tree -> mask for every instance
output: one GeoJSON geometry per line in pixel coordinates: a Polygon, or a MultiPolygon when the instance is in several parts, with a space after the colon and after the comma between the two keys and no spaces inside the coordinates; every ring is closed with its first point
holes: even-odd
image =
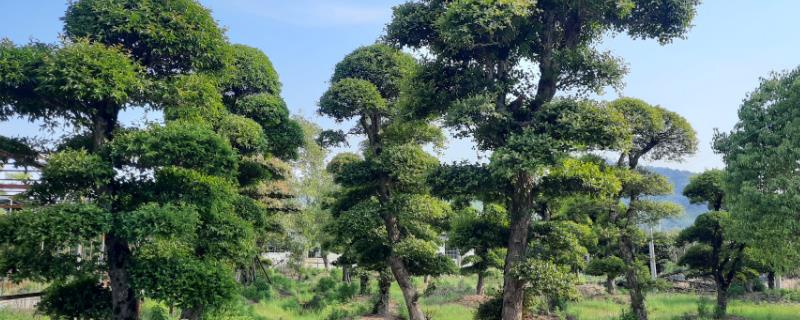
{"type": "Polygon", "coordinates": [[[16,279],[35,279],[56,283],[43,300],[42,309],[55,317],[74,317],[81,306],[62,303],[72,291],[93,294],[98,307],[81,316],[133,319],[139,318],[139,298],[148,297],[183,309],[182,318],[197,319],[218,309],[235,295],[234,268],[247,264],[257,253],[258,238],[271,229],[270,217],[277,212],[286,193],[280,181],[289,177],[278,159],[290,159],[303,139],[270,139],[270,129],[292,123],[280,114],[270,121],[225,106],[218,78],[225,64],[226,40],[207,10],[194,1],[180,0],[153,2],[97,0],[71,2],[64,19],[67,38],[60,46],[36,43],[20,47],[6,41],[0,45],[0,117],[18,116],[41,120],[49,126],[71,125],[78,133],[59,142],[42,167],[41,178],[26,195],[33,205],[28,209],[1,217],[0,268],[16,279]],[[153,124],[143,128],[123,128],[118,119],[119,112],[128,108],[149,108],[165,111],[165,124],[153,124]],[[110,288],[91,286],[107,274],[110,288]],[[284,149],[270,149],[279,140],[284,149]]]}
{"type": "Polygon", "coordinates": [[[465,253],[472,250],[474,254],[465,258],[463,262],[467,266],[462,268],[462,272],[477,275],[476,295],[484,295],[484,281],[490,268],[502,268],[502,249],[508,227],[507,214],[502,206],[495,204],[487,203],[480,211],[469,206],[456,211],[452,219],[450,230],[447,234],[449,243],[460,251],[465,253]]]}
{"type": "Polygon", "coordinates": [[[679,264],[688,266],[692,272],[690,276],[712,278],[715,283],[717,291],[717,302],[714,314],[714,319],[722,319],[726,317],[728,295],[727,291],[734,280],[747,278],[747,262],[745,250],[746,244],[730,240],[725,227],[731,215],[724,211],[711,211],[698,216],[693,225],[681,231],[677,240],[678,245],[693,244],[686,249],[686,253],[679,259],[679,264]]]}
{"type": "Polygon", "coordinates": [[[692,244],[678,262],[682,265],[686,265],[694,271],[694,276],[705,277],[711,277],[716,284],[717,292],[717,304],[715,310],[715,319],[725,319],[727,307],[727,291],[732,283],[737,278],[744,278],[749,268],[745,243],[731,239],[730,228],[730,214],[723,210],[725,192],[722,185],[726,175],[723,170],[713,169],[692,177],[683,192],[684,196],[688,197],[692,203],[707,203],[711,211],[698,216],[693,225],[681,231],[676,241],[679,245],[692,244]]]}
{"type": "Polygon", "coordinates": [[[692,204],[706,203],[710,211],[719,211],[723,210],[724,191],[723,187],[724,175],[724,171],[719,169],[710,169],[698,175],[692,176],[689,183],[683,190],[683,195],[687,197],[692,204]]]}
{"type": "MultiPolygon", "coordinates": [[[[392,273],[388,269],[387,260],[391,249],[387,242],[385,228],[378,212],[374,210],[375,202],[361,203],[363,196],[358,191],[345,189],[334,191],[328,196],[331,200],[326,209],[330,210],[332,218],[323,227],[325,232],[329,235],[328,242],[323,245],[341,254],[336,263],[343,266],[344,272],[353,265],[358,265],[361,270],[379,272],[378,283],[379,289],[378,296],[372,309],[373,314],[387,315],[389,311],[389,291],[392,281],[392,273]]],[[[352,153],[339,153],[328,164],[327,169],[330,174],[338,179],[343,179],[347,167],[363,160],[359,155],[352,153]]]]}
{"type": "Polygon", "coordinates": [[[504,274],[503,320],[521,319],[525,281],[515,276],[514,270],[525,260],[529,227],[534,211],[539,178],[564,153],[585,147],[602,147],[601,143],[586,143],[582,140],[592,136],[572,134],[558,137],[558,124],[539,132],[532,128],[542,121],[554,121],[539,116],[558,93],[567,91],[581,93],[596,91],[608,86],[618,86],[625,70],[620,60],[609,53],[599,51],[595,46],[607,31],[627,32],[632,38],[652,38],[664,43],[685,34],[695,13],[696,1],[672,0],[656,4],[645,0],[593,3],[562,1],[542,1],[423,0],[409,2],[395,7],[393,21],[388,25],[386,39],[391,43],[416,49],[424,49],[431,57],[416,79],[417,98],[410,102],[417,113],[442,115],[447,126],[453,128],[461,136],[471,136],[480,150],[493,150],[492,166],[500,168],[504,159],[517,155],[519,162],[503,169],[513,186],[506,199],[510,217],[510,228],[504,274]]]}
{"type": "Polygon", "coordinates": [[[331,200],[327,198],[332,195],[335,189],[332,174],[326,170],[325,161],[329,152],[317,143],[315,139],[322,131],[319,126],[303,118],[297,118],[304,132],[305,142],[297,160],[292,163],[297,173],[292,184],[296,194],[301,195],[299,199],[301,210],[299,214],[291,215],[291,224],[292,230],[299,232],[306,241],[303,252],[314,249],[319,249],[326,269],[329,267],[328,254],[328,247],[335,243],[330,238],[330,233],[324,231],[325,226],[329,224],[331,219],[331,212],[325,207],[331,200]]]}
{"type": "Polygon", "coordinates": [[[612,102],[611,106],[623,114],[633,135],[632,144],[620,150],[617,165],[623,190],[617,195],[619,199],[627,199],[628,203],[619,205],[617,211],[610,212],[609,220],[619,232],[619,257],[625,262],[625,277],[631,300],[631,310],[639,320],[647,320],[647,311],[645,305],[645,296],[646,282],[640,275],[642,267],[637,256],[637,239],[643,239],[639,225],[654,225],[661,219],[682,214],[682,208],[673,203],[657,202],[646,197],[671,193],[671,185],[663,176],[638,168],[639,161],[644,159],[655,160],[677,160],[695,152],[697,144],[696,134],[687,121],[678,114],[633,98],[621,98],[612,102]]]}
{"type": "Polygon", "coordinates": [[[446,226],[445,219],[450,212],[447,204],[429,195],[428,187],[425,182],[427,174],[438,165],[438,161],[422,149],[421,145],[443,141],[439,129],[420,119],[408,119],[402,103],[403,84],[414,71],[416,63],[411,56],[385,45],[378,44],[357,49],[337,64],[331,80],[331,86],[320,99],[319,112],[339,122],[353,119],[356,124],[348,133],[365,136],[363,157],[344,162],[335,180],[347,191],[342,197],[352,201],[342,209],[368,213],[369,216],[380,217],[386,245],[389,249],[386,261],[404,296],[410,319],[426,319],[418,303],[419,296],[411,280],[411,275],[437,275],[453,270],[452,261],[436,253],[441,233],[446,226]]]}
{"type": "Polygon", "coordinates": [[[800,257],[798,247],[791,241],[800,233],[796,223],[800,205],[797,184],[800,179],[796,172],[800,149],[797,128],[797,122],[800,117],[797,106],[800,99],[800,89],[795,85],[800,77],[800,68],[789,72],[777,73],[762,80],[758,88],[746,98],[739,109],[739,120],[730,133],[717,133],[714,140],[714,149],[721,154],[726,165],[726,174],[722,184],[725,194],[725,205],[731,212],[731,238],[737,241],[744,241],[758,250],[759,259],[768,261],[780,271],[795,266],[800,257]]]}
{"type": "Polygon", "coordinates": [[[625,267],[625,262],[617,256],[613,255],[599,257],[591,260],[587,268],[587,274],[598,276],[606,276],[605,286],[608,294],[614,294],[616,289],[615,279],[624,273],[625,267]]]}

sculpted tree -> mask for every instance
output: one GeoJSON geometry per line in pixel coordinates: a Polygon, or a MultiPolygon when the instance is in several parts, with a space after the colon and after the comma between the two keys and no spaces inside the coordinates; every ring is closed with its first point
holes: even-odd
{"type": "Polygon", "coordinates": [[[732,223],[731,235],[733,239],[746,242],[758,250],[758,259],[768,261],[779,269],[793,268],[800,259],[800,248],[794,242],[800,232],[796,222],[800,206],[798,184],[800,177],[797,173],[797,161],[800,157],[800,136],[797,129],[800,116],[797,106],[800,99],[800,90],[796,84],[800,76],[800,68],[787,72],[774,74],[763,80],[758,88],[748,96],[739,109],[739,120],[730,133],[717,133],[713,146],[721,154],[726,165],[726,173],[723,185],[725,192],[725,206],[730,210],[732,223]]]}
{"type": "Polygon", "coordinates": [[[719,211],[723,210],[723,202],[725,194],[723,186],[725,171],[717,169],[711,169],[690,178],[690,183],[683,189],[683,195],[687,197],[692,204],[707,204],[709,210],[714,211],[719,211]]]}
{"type": "MultiPolygon", "coordinates": [[[[354,264],[364,271],[379,272],[378,282],[379,292],[372,309],[372,314],[387,315],[389,311],[389,292],[392,282],[392,274],[388,267],[387,259],[391,251],[386,235],[384,224],[379,213],[375,212],[376,204],[373,200],[360,204],[365,198],[358,190],[345,188],[334,191],[327,196],[332,200],[326,205],[332,217],[322,228],[330,237],[323,245],[341,254],[337,261],[347,272],[354,264]]],[[[359,155],[352,153],[339,153],[328,163],[327,170],[337,182],[347,186],[354,172],[348,166],[364,161],[359,155]]]]}
{"type": "Polygon", "coordinates": [[[730,228],[730,213],[722,211],[724,194],[722,187],[724,172],[720,170],[710,170],[691,178],[690,182],[684,190],[684,194],[696,203],[707,202],[711,211],[698,216],[693,225],[681,231],[677,239],[678,245],[692,244],[678,262],[687,266],[693,271],[692,276],[703,277],[711,277],[716,284],[717,292],[717,303],[714,314],[715,319],[724,319],[726,316],[728,289],[734,280],[738,278],[746,278],[748,273],[755,273],[748,264],[746,247],[745,243],[735,241],[731,239],[730,228]]]}
{"type": "MultiPolygon", "coordinates": [[[[559,158],[551,156],[564,150],[552,141],[560,139],[551,132],[537,132],[532,128],[539,121],[548,121],[538,116],[558,93],[584,93],[620,85],[625,69],[619,58],[595,48],[606,32],[624,32],[635,38],[652,38],[664,44],[685,34],[695,13],[696,1],[672,0],[655,3],[647,0],[607,1],[590,3],[558,0],[544,1],[421,0],[409,2],[395,7],[393,21],[388,25],[386,39],[391,43],[415,49],[424,49],[430,58],[415,81],[418,100],[414,104],[417,113],[443,115],[447,126],[453,128],[460,136],[471,136],[480,150],[494,150],[493,163],[514,153],[519,156],[519,163],[504,170],[513,185],[506,202],[510,217],[510,230],[505,267],[503,319],[521,319],[524,282],[511,272],[525,257],[529,227],[536,205],[535,201],[540,175],[559,158]]],[[[578,140],[585,137],[573,136],[569,138],[578,140]]]]}
{"type": "Polygon", "coordinates": [[[20,116],[53,126],[70,125],[78,133],[59,142],[42,167],[42,177],[27,195],[32,204],[29,209],[1,217],[0,268],[15,278],[53,281],[40,308],[53,316],[138,319],[140,299],[145,297],[166,302],[183,310],[182,318],[197,319],[223,306],[236,292],[233,269],[246,264],[255,255],[258,236],[269,228],[275,196],[283,194],[278,180],[287,178],[289,172],[272,159],[293,156],[272,151],[269,134],[273,121],[284,122],[281,116],[260,118],[224,106],[222,89],[218,86],[221,69],[231,62],[224,54],[228,48],[222,33],[206,9],[193,1],[177,0],[155,2],[87,0],[71,3],[64,18],[67,40],[61,45],[32,44],[20,47],[4,41],[0,47],[0,117],[20,116]],[[139,128],[124,128],[118,120],[120,111],[131,108],[163,109],[166,123],[139,128]],[[110,288],[96,285],[107,275],[110,288]],[[98,302],[91,308],[83,308],[87,300],[98,302]]]}
{"type": "Polygon", "coordinates": [[[457,248],[464,253],[472,250],[473,254],[466,257],[462,263],[467,266],[461,268],[463,273],[477,274],[476,294],[481,295],[485,293],[484,282],[490,268],[502,269],[502,250],[508,227],[507,214],[502,206],[495,204],[484,204],[482,210],[469,207],[463,208],[455,212],[452,219],[450,230],[447,234],[450,245],[457,248]]]}
{"type": "Polygon", "coordinates": [[[637,239],[642,237],[640,225],[654,225],[661,219],[680,214],[683,210],[674,203],[657,202],[646,197],[671,193],[671,185],[664,177],[642,169],[638,165],[640,160],[679,160],[695,151],[697,143],[695,133],[687,121],[677,114],[656,106],[652,106],[638,99],[622,98],[611,103],[611,107],[623,114],[633,136],[633,143],[627,148],[621,149],[617,163],[619,176],[622,183],[622,190],[618,195],[619,199],[628,199],[627,204],[620,204],[610,214],[609,221],[619,231],[619,256],[625,263],[625,278],[631,299],[631,309],[638,319],[647,319],[647,312],[644,302],[645,298],[644,293],[647,277],[641,277],[639,270],[643,267],[637,253],[637,239]]]}
{"type": "MultiPolygon", "coordinates": [[[[335,180],[347,191],[342,197],[350,200],[347,206],[339,210],[358,210],[380,218],[386,245],[390,248],[386,261],[403,294],[410,318],[416,320],[425,318],[418,301],[420,297],[411,280],[411,275],[436,275],[453,270],[452,261],[436,253],[449,209],[447,204],[429,195],[426,179],[427,174],[438,165],[438,160],[421,149],[424,144],[442,142],[441,131],[424,120],[406,118],[407,112],[401,103],[402,86],[415,69],[416,63],[412,57],[388,46],[378,44],[357,49],[337,64],[330,87],[321,98],[319,112],[338,121],[354,120],[355,126],[347,133],[364,136],[363,159],[352,159],[341,168],[335,180]]],[[[338,137],[342,142],[343,132],[320,136],[324,138],[338,137]]]]}

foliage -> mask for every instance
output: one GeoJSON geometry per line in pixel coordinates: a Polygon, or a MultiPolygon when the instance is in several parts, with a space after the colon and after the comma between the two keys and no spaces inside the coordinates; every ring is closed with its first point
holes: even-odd
{"type": "Polygon", "coordinates": [[[615,256],[610,256],[608,257],[602,257],[591,260],[588,265],[586,270],[587,274],[599,276],[606,275],[610,278],[616,278],[624,272],[626,266],[624,261],[620,258],[615,256]]]}
{"type": "Polygon", "coordinates": [[[47,315],[53,319],[95,319],[108,318],[111,314],[111,291],[100,284],[96,278],[90,277],[86,277],[64,282],[59,282],[55,283],[48,288],[41,300],[37,305],[37,309],[42,313],[47,315]]]}
{"type": "Polygon", "coordinates": [[[251,95],[258,94],[263,94],[278,99],[280,93],[281,87],[278,76],[269,58],[259,49],[240,44],[233,44],[226,48],[225,62],[226,66],[220,76],[221,80],[220,88],[228,105],[236,105],[238,99],[251,95]]]}
{"type": "Polygon", "coordinates": [[[86,38],[110,46],[119,46],[129,52],[138,63],[146,67],[149,73],[162,76],[178,73],[187,73],[193,70],[208,70],[220,67],[225,40],[223,32],[211,16],[210,11],[193,0],[145,1],[82,0],[74,2],[69,6],[63,19],[65,23],[64,30],[67,36],[72,39],[86,38]]]}
{"type": "MultiPolygon", "coordinates": [[[[407,307],[412,319],[425,319],[415,298],[417,294],[409,275],[438,275],[451,272],[455,269],[450,259],[437,254],[437,245],[441,242],[440,235],[447,226],[445,220],[449,213],[448,204],[428,195],[427,176],[438,164],[438,160],[423,150],[422,144],[440,142],[440,130],[429,123],[429,119],[409,119],[405,105],[398,102],[403,94],[402,85],[411,75],[415,62],[411,56],[388,46],[379,44],[360,48],[347,55],[335,68],[330,87],[321,98],[319,112],[339,122],[355,120],[356,125],[347,132],[366,136],[362,157],[349,154],[335,157],[327,168],[343,188],[330,208],[335,219],[328,229],[334,230],[343,256],[338,262],[348,264],[356,263],[366,268],[380,271],[390,267],[403,291],[407,307]]],[[[322,135],[322,142],[335,138],[332,142],[343,141],[343,137],[337,132],[322,135]]]]}
{"type": "MultiPolygon", "coordinates": [[[[0,120],[18,116],[50,126],[73,126],[75,134],[55,143],[55,151],[45,156],[41,177],[24,196],[31,208],[0,217],[0,268],[17,279],[45,279],[68,289],[77,278],[86,286],[98,285],[100,276],[107,275],[109,287],[118,299],[98,296],[93,302],[102,307],[108,302],[112,315],[94,318],[137,319],[139,299],[150,298],[183,308],[184,317],[194,319],[223,312],[236,297],[235,269],[254,262],[258,246],[264,245],[269,234],[282,231],[273,216],[291,209],[286,200],[292,196],[286,182],[292,171],[279,159],[293,159],[304,139],[301,127],[291,119],[280,96],[280,84],[268,58],[255,48],[229,44],[208,10],[193,0],[145,1],[109,0],[70,1],[64,20],[65,41],[57,46],[35,42],[20,47],[4,39],[0,44],[0,120]],[[133,108],[164,110],[166,123],[128,129],[119,121],[120,111],[133,108]]],[[[27,140],[2,138],[0,158],[25,164],[36,150],[27,140]]],[[[48,300],[57,301],[70,291],[55,286],[48,300]]],[[[73,316],[52,308],[53,315],[73,316]]]]}
{"type": "Polygon", "coordinates": [[[52,202],[65,199],[78,200],[82,197],[97,197],[99,192],[98,186],[108,183],[114,176],[113,168],[107,161],[96,154],[92,154],[83,149],[79,150],[67,150],[52,154],[48,160],[48,165],[42,168],[40,180],[48,183],[36,184],[29,193],[40,202],[52,202]]]}
{"type": "Polygon", "coordinates": [[[689,183],[683,191],[684,196],[690,199],[691,203],[707,203],[709,210],[718,211],[723,209],[724,190],[723,189],[724,171],[717,169],[712,169],[704,172],[691,178],[689,183]]]}
{"type": "Polygon", "coordinates": [[[518,269],[514,270],[515,275],[526,279],[526,282],[530,284],[526,289],[526,294],[532,296],[539,296],[546,297],[551,303],[555,302],[575,300],[579,297],[575,287],[576,276],[565,266],[548,261],[532,258],[519,265],[518,269]]]}
{"type": "Polygon", "coordinates": [[[740,241],[746,241],[754,246],[763,249],[757,254],[782,267],[792,266],[798,260],[798,249],[787,240],[796,238],[797,231],[798,183],[796,159],[800,158],[798,144],[797,120],[800,116],[796,107],[800,94],[798,80],[800,69],[774,74],[762,80],[758,88],[747,97],[739,108],[739,120],[730,133],[718,133],[715,137],[714,147],[723,157],[727,171],[723,184],[726,206],[731,212],[733,228],[730,236],[740,241]]]}
{"type": "Polygon", "coordinates": [[[749,270],[746,246],[743,242],[731,240],[730,229],[730,214],[725,211],[719,211],[724,205],[723,201],[725,194],[721,187],[724,176],[723,171],[708,171],[696,177],[683,192],[694,196],[696,200],[705,202],[714,210],[696,217],[695,224],[681,231],[676,241],[680,244],[693,243],[679,260],[679,264],[687,265],[694,272],[693,276],[711,276],[716,284],[718,297],[714,314],[715,318],[725,318],[727,311],[727,291],[735,279],[745,279],[758,275],[753,269],[749,270]]]}
{"type": "Polygon", "coordinates": [[[18,47],[6,40],[0,45],[1,69],[7,70],[0,80],[0,99],[3,103],[2,114],[4,118],[13,115],[18,115],[42,121],[51,127],[64,120],[77,127],[89,126],[95,116],[115,113],[126,107],[126,102],[138,100],[144,89],[141,67],[131,61],[126,53],[119,49],[81,40],[58,47],[36,43],[18,47]]]}
{"type": "MultiPolygon", "coordinates": [[[[38,152],[32,147],[29,144],[25,138],[13,138],[0,136],[0,164],[4,165],[12,161],[15,166],[38,166],[37,161],[38,152]]],[[[3,120],[2,108],[0,108],[0,120],[3,120]]]]}
{"type": "Polygon", "coordinates": [[[16,279],[55,280],[66,280],[71,275],[80,275],[91,273],[94,269],[102,266],[101,257],[97,254],[78,260],[77,252],[70,250],[55,250],[51,248],[75,247],[80,244],[100,245],[100,236],[111,230],[112,218],[109,212],[92,204],[66,203],[23,210],[1,216],[0,227],[3,231],[2,247],[3,254],[0,263],[2,270],[13,271],[11,277],[16,279]]]}
{"type": "Polygon", "coordinates": [[[502,304],[503,300],[501,295],[495,295],[488,300],[480,304],[477,309],[474,319],[477,320],[496,320],[500,319],[500,315],[502,310],[502,304]]]}
{"type": "Polygon", "coordinates": [[[502,206],[494,204],[484,204],[482,212],[470,207],[456,211],[451,219],[451,226],[448,235],[449,244],[457,248],[462,252],[474,251],[474,255],[465,258],[464,264],[469,266],[462,267],[462,271],[469,273],[486,273],[489,268],[502,268],[502,261],[496,251],[502,248],[507,237],[508,220],[506,211],[502,206]]]}
{"type": "MultiPolygon", "coordinates": [[[[546,198],[562,192],[558,189],[541,188],[540,183],[548,173],[576,151],[605,150],[630,144],[626,125],[617,125],[626,120],[614,106],[607,107],[576,99],[553,99],[558,93],[575,92],[581,95],[591,92],[597,93],[607,87],[618,87],[626,70],[621,60],[609,53],[600,51],[597,45],[608,32],[625,32],[634,38],[651,38],[665,44],[687,32],[698,2],[671,0],[656,6],[644,1],[606,2],[587,4],[568,1],[493,1],[471,0],[455,1],[421,0],[407,2],[396,7],[384,39],[390,43],[424,51],[428,58],[409,86],[410,96],[406,101],[416,116],[441,116],[445,125],[453,129],[457,136],[473,138],[479,150],[491,150],[490,171],[508,186],[505,200],[510,216],[510,229],[506,268],[510,270],[524,261],[528,235],[531,212],[541,200],[540,194],[546,198]]],[[[507,273],[503,317],[520,319],[523,281],[507,273]]],[[[670,123],[669,128],[677,127],[677,135],[687,143],[676,142],[670,151],[691,145],[693,136],[683,135],[684,123],[670,123]]],[[[653,157],[673,156],[667,152],[656,151],[653,157]]]]}

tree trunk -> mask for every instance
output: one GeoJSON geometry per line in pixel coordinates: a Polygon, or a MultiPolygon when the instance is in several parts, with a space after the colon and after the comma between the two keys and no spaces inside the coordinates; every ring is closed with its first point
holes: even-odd
{"type": "Polygon", "coordinates": [[[117,237],[111,233],[106,236],[106,243],[108,262],[108,271],[112,296],[112,319],[117,320],[133,320],[139,318],[139,301],[136,297],[130,281],[130,275],[127,269],[130,263],[131,253],[127,242],[123,239],[117,237]]]}
{"type": "Polygon", "coordinates": [[[425,320],[426,318],[419,304],[419,295],[411,280],[411,275],[406,268],[403,262],[399,257],[393,255],[389,257],[389,264],[391,269],[403,295],[407,307],[410,320],[425,320]]]}
{"type": "Polygon", "coordinates": [[[636,261],[633,249],[634,245],[628,235],[623,235],[622,238],[620,249],[622,253],[622,257],[627,267],[625,271],[626,285],[629,291],[631,306],[631,310],[638,320],[647,320],[648,318],[647,310],[645,304],[645,299],[643,290],[638,278],[636,261]]]}
{"type": "Polygon", "coordinates": [[[328,252],[323,250],[322,252],[321,250],[321,256],[324,266],[324,268],[327,272],[329,269],[329,263],[328,256],[328,252]]]}
{"type": "Polygon", "coordinates": [[[342,268],[342,281],[349,284],[352,280],[351,279],[351,271],[352,267],[348,265],[343,265],[342,268]]]}
{"type": "MultiPolygon", "coordinates": [[[[139,312],[140,304],[131,285],[130,275],[127,269],[130,265],[131,255],[130,247],[126,240],[116,235],[113,230],[105,236],[105,248],[110,286],[112,293],[112,320],[134,320],[139,318],[139,312]]],[[[104,145],[113,138],[113,132],[117,118],[117,111],[109,107],[106,111],[96,115],[93,120],[93,142],[94,152],[100,152],[104,145]]],[[[118,214],[115,201],[113,184],[109,184],[98,186],[102,193],[112,200],[106,204],[106,208],[113,214],[118,214]]]]}
{"type": "Polygon", "coordinates": [[[615,281],[615,277],[608,275],[605,282],[605,285],[607,293],[611,295],[615,294],[616,288],[615,281]]]}
{"type": "Polygon", "coordinates": [[[717,283],[717,304],[714,313],[714,319],[725,319],[727,311],[727,305],[728,301],[727,292],[728,286],[723,284],[717,283]]]}
{"type": "MultiPolygon", "coordinates": [[[[411,275],[400,257],[396,256],[392,252],[388,259],[389,266],[396,280],[403,295],[409,316],[409,320],[425,320],[426,318],[422,311],[418,301],[419,297],[418,293],[411,280],[411,275]]],[[[383,217],[389,240],[393,245],[397,243],[401,240],[400,231],[398,226],[397,217],[391,213],[386,213],[383,217]]],[[[389,201],[388,192],[385,188],[382,192],[385,203],[389,201]]]]}
{"type": "Polygon", "coordinates": [[[384,268],[379,274],[379,295],[377,301],[373,307],[372,314],[387,315],[389,312],[389,300],[390,298],[389,293],[391,285],[392,279],[392,275],[390,271],[384,268]]]}
{"type": "Polygon", "coordinates": [[[510,232],[507,247],[507,254],[505,259],[504,274],[502,320],[522,320],[524,289],[525,281],[517,276],[514,271],[517,266],[521,263],[527,250],[528,244],[528,234],[534,206],[532,194],[532,188],[533,180],[527,173],[521,173],[517,175],[514,185],[515,189],[509,206],[511,217],[510,232]]]}
{"type": "Polygon", "coordinates": [[[485,291],[484,284],[485,276],[485,272],[478,272],[477,276],[478,276],[477,280],[476,291],[476,295],[484,295],[485,291]]]}
{"type": "Polygon", "coordinates": [[[776,289],[775,272],[773,271],[771,271],[767,273],[768,284],[768,288],[771,289],[776,289]]]}
{"type": "Polygon", "coordinates": [[[369,280],[370,280],[368,272],[364,271],[359,276],[359,286],[360,284],[359,294],[364,295],[368,294],[369,292],[369,280]]]}

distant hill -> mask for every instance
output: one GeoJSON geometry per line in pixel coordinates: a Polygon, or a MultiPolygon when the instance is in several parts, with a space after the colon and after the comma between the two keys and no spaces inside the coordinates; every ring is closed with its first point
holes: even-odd
{"type": "Polygon", "coordinates": [[[673,219],[668,219],[661,222],[661,230],[665,231],[677,229],[682,229],[692,224],[697,216],[708,211],[707,205],[694,205],[689,203],[689,199],[683,196],[682,192],[684,188],[689,182],[689,178],[696,174],[689,171],[672,169],[661,167],[645,167],[647,169],[664,176],[673,184],[673,194],[665,196],[656,197],[656,199],[673,202],[684,207],[685,211],[683,216],[673,219]]]}

